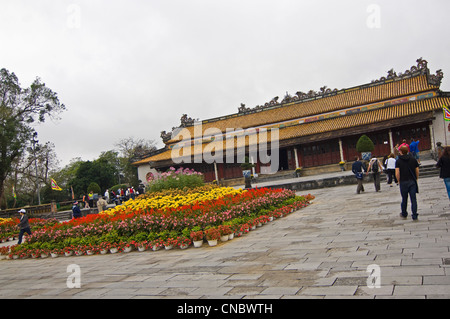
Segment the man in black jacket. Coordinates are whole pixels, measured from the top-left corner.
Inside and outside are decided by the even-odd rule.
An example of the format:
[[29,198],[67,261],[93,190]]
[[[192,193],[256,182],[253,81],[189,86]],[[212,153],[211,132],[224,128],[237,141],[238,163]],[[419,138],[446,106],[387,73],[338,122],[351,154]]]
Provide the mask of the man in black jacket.
[[360,160],[358,156],[355,157],[355,161],[352,165],[352,172],[354,173],[357,180],[357,189],[356,193],[359,194],[360,194],[361,191],[364,192],[363,179],[363,171],[367,171],[366,168],[365,164],[362,162]]
[[24,233],[28,233],[26,234],[31,235],[31,231],[27,215],[25,209],[20,209],[19,211],[20,215],[21,215],[19,224],[17,225],[20,229],[18,242],[19,246],[22,242],[22,240]]
[[395,173],[400,185],[400,190],[402,198],[401,209],[401,217],[406,218],[408,214],[407,211],[408,194],[412,202],[411,203],[412,219],[416,222],[418,218],[417,209],[417,204],[416,193],[418,193],[418,186],[417,181],[419,177],[419,165],[416,159],[409,155],[408,154],[408,147],[403,145],[400,149],[400,155],[396,163]]

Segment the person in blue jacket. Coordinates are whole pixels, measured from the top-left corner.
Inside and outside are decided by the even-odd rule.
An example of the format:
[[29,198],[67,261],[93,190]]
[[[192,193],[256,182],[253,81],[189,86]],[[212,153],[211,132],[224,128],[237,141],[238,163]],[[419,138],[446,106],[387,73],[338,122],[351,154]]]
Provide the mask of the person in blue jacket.
[[365,164],[362,162],[360,160],[358,156],[355,157],[355,161],[352,165],[352,172],[354,173],[357,180],[357,188],[356,193],[359,194],[360,194],[361,191],[364,192],[363,179],[363,175],[364,177],[363,171],[366,172],[367,170]]
[[409,146],[410,148],[410,152],[413,157],[418,161],[418,162],[420,166],[419,152],[418,145],[420,141],[419,140],[415,141],[413,137]]
[[75,201],[73,205],[72,210],[73,214],[72,215],[74,219],[82,217],[82,214],[80,209],[78,205],[78,201]]

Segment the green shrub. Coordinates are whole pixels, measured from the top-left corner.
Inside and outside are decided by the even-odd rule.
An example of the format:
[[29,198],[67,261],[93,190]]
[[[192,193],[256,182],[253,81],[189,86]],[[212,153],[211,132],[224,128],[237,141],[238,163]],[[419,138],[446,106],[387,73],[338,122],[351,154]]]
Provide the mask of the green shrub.
[[92,191],[94,194],[98,194],[102,192],[101,191],[100,187],[97,183],[93,182],[91,183],[90,183],[87,189],[87,191],[88,193]]
[[371,152],[373,151],[375,147],[373,142],[372,141],[368,136],[364,134],[359,138],[357,142],[356,147],[357,152]]

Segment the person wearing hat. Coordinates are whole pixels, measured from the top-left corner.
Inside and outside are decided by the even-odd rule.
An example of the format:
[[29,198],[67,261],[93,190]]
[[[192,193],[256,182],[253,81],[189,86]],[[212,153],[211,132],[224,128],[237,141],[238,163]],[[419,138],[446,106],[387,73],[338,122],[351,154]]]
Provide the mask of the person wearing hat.
[[28,233],[26,234],[31,235],[31,231],[29,222],[26,213],[25,209],[20,209],[19,211],[20,215],[21,215],[19,224],[17,225],[20,229],[18,242],[19,246],[22,242],[22,240],[24,233]]
[[72,208],[73,215],[72,213],[73,219],[74,219],[82,217],[82,214],[80,209],[78,205],[78,201],[75,201]]

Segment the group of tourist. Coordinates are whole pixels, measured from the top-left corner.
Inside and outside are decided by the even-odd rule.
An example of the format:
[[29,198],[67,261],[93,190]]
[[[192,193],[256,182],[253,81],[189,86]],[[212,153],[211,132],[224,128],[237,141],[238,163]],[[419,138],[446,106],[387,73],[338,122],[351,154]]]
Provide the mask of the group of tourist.
[[[417,221],[418,219],[416,194],[419,193],[418,183],[420,160],[418,146],[419,142],[412,139],[409,145],[404,139],[402,144],[397,144],[393,151],[397,154],[392,153],[385,157],[383,161],[384,167],[376,157],[372,157],[367,168],[364,162],[360,161],[360,157],[356,157],[351,169],[357,180],[357,188],[356,193],[364,192],[363,178],[365,173],[372,172],[376,192],[380,192],[380,173],[384,171],[388,175],[387,184],[393,187],[392,183],[393,181],[400,186],[400,191],[402,199],[400,216],[406,219],[408,215],[407,210],[408,196],[411,201],[412,220]],[[447,191],[450,200],[450,145],[438,150],[439,154],[439,159],[436,165],[440,170],[440,176],[444,181]]]

